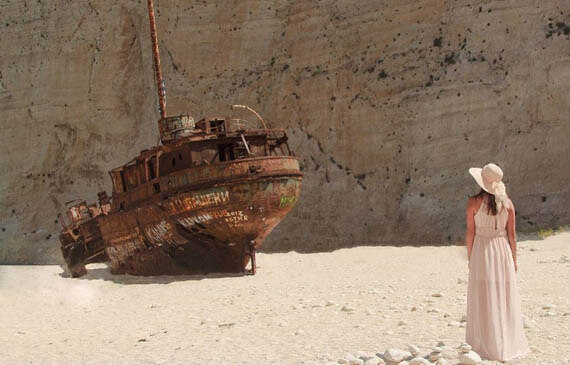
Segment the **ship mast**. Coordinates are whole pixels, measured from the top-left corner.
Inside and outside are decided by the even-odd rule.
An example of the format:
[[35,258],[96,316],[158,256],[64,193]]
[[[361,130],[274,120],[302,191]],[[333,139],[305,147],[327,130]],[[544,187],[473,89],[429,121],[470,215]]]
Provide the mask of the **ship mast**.
[[158,94],[159,108],[161,119],[167,118],[166,117],[165,86],[161,70],[159,50],[158,40],[155,19],[153,0],[148,0],[148,7],[150,26],[150,30],[153,49],[153,57],[155,73],[155,76]]

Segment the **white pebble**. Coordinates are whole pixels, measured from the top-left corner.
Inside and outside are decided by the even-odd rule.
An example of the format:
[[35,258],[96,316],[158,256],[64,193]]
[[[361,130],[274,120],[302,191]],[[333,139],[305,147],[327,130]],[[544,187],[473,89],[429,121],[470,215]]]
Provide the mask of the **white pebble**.
[[349,365],[363,365],[364,363],[365,362],[361,359],[352,359],[349,361]]
[[354,310],[354,308],[347,306],[343,306],[341,309],[342,311],[347,312],[353,312]]
[[460,325],[460,322],[454,321],[452,321],[448,323],[448,326],[460,327],[461,323]]
[[468,344],[464,342],[462,343],[461,343],[458,349],[460,353],[467,353],[471,351],[472,347]]
[[429,358],[431,362],[436,361],[442,358],[443,358],[443,356],[441,352],[432,352],[429,354]]
[[402,320],[400,320],[398,324],[399,326],[403,326],[408,324],[404,321]]
[[387,360],[395,362],[400,362],[411,356],[411,352],[405,351],[398,349],[387,349],[384,353],[384,358]]
[[374,357],[370,359],[366,361],[365,361],[364,365],[380,365],[384,364],[384,361],[381,359],[377,357]]
[[443,346],[442,349],[441,353],[443,357],[443,358],[451,360],[457,359],[459,356],[459,355],[458,351],[449,346]]
[[432,365],[431,362],[424,358],[420,357],[417,357],[409,361],[409,365]]
[[379,364],[383,365],[384,363],[385,365],[385,362],[383,358],[384,354],[383,356],[383,353],[377,353],[376,356],[379,360]]
[[473,365],[480,364],[482,361],[480,357],[477,353],[473,351],[469,351],[469,352],[461,354],[459,358],[459,364],[464,365]]
[[363,360],[365,362],[370,359],[374,358],[375,356],[376,355],[371,355],[367,353],[360,351],[358,353],[357,351],[356,357]]
[[412,344],[409,344],[408,346],[408,350],[414,357],[418,356],[420,352],[418,347]]

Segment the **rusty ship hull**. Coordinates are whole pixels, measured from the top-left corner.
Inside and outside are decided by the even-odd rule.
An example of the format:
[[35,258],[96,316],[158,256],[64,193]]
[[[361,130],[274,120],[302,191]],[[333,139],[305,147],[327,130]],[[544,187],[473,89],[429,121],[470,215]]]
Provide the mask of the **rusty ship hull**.
[[[71,231],[63,232],[61,238],[64,257],[73,276],[80,276],[85,273],[85,265],[94,262],[108,262],[112,273],[120,274],[151,275],[200,274],[213,272],[242,273],[254,258],[254,253],[277,224],[287,215],[299,198],[302,177],[297,159],[292,157],[279,156],[247,159],[183,170],[161,179],[159,183],[168,189],[151,200],[144,200],[125,210],[98,216],[78,226],[83,243],[78,244]],[[250,269],[255,270],[253,261]]]

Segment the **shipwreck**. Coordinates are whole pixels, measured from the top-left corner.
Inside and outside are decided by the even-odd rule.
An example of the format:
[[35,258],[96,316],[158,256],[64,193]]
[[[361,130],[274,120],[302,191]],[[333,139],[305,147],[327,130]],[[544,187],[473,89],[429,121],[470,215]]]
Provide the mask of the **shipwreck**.
[[196,121],[189,115],[167,116],[164,84],[162,76],[153,2],[148,0],[148,8],[160,118],[158,122],[161,144],[143,151],[129,162],[110,171],[112,194],[109,198],[106,192],[98,192],[98,202],[90,204],[84,201],[69,201],[67,212],[58,216],[63,229],[60,235],[61,249],[65,262],[72,276],[77,277],[86,274],[86,264],[106,262],[114,274],[159,275],[256,272],[255,253],[272,230],[289,212],[298,200],[303,176],[297,158],[289,148],[287,135],[284,129],[270,129],[260,115],[247,106],[233,105],[232,110],[238,109],[250,113],[257,127],[251,121],[227,116],[209,117]]

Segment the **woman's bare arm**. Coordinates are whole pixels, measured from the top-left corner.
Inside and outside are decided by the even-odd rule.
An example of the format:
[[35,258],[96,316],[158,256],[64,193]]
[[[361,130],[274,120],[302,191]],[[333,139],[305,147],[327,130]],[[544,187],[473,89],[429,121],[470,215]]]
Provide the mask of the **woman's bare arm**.
[[507,208],[508,212],[507,229],[507,233],[510,247],[512,252],[512,256],[515,267],[515,271],[518,271],[516,249],[516,218],[514,205],[510,199]]
[[475,212],[475,199],[469,198],[466,211],[466,228],[467,226],[465,240],[468,253],[468,258],[470,259],[475,232],[475,222],[474,218]]

